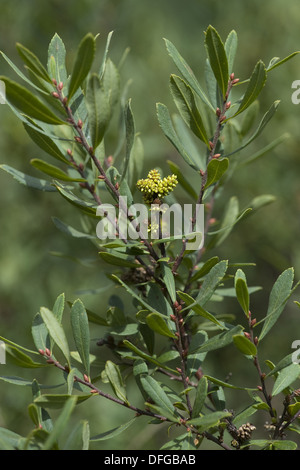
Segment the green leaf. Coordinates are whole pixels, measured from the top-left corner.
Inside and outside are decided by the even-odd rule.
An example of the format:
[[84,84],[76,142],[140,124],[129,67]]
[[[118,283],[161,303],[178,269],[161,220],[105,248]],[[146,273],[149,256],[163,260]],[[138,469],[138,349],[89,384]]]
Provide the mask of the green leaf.
[[196,302],[203,306],[208,302],[218,285],[222,280],[226,273],[228,266],[228,260],[222,260],[212,267],[208,274],[205,277],[202,285],[198,295],[196,298]]
[[9,430],[2,427],[0,427],[0,450],[14,450],[18,449],[19,446],[19,442],[24,438],[22,436],[14,432]]
[[206,377],[202,377],[199,381],[197,386],[195,399],[193,407],[192,418],[195,418],[199,416],[205,402],[207,396],[208,386],[207,380]]
[[217,320],[216,317],[207,311],[196,301],[188,294],[180,291],[177,291],[178,295],[184,302],[188,306],[184,308],[192,309],[197,315],[203,316],[202,317],[207,319],[217,325],[222,329],[224,329],[224,325]]
[[89,450],[89,440],[90,434],[89,425],[87,420],[82,420],[76,424],[74,428],[71,432],[66,441],[63,447],[63,450]]
[[257,388],[253,388],[241,387],[233,385],[227,382],[222,381],[213,377],[209,376],[206,374],[205,373],[205,377],[211,382],[219,386],[231,389],[239,390],[252,391],[250,392],[257,391]]
[[42,160],[38,159],[31,159],[30,163],[33,167],[42,172],[54,178],[55,179],[66,181],[71,181],[82,182],[86,180],[82,178],[73,178],[71,177],[62,170],[59,168]]
[[153,377],[149,376],[143,377],[142,375],[141,379],[141,383],[145,391],[154,402],[157,405],[163,409],[166,409],[171,415],[175,417],[177,422],[178,419],[175,413],[174,407],[168,396],[161,386]]
[[116,396],[121,400],[128,404],[129,403],[126,396],[126,391],[120,371],[119,367],[111,361],[110,360],[106,362],[105,367],[105,372],[112,388]]
[[208,107],[214,112],[216,111],[211,104],[207,97],[203,91],[191,68],[179,53],[175,46],[168,40],[164,39],[168,53],[174,62],[176,66],[182,75],[190,86],[197,94]]
[[238,42],[238,38],[237,34],[235,30],[232,30],[227,37],[226,41],[225,42],[225,50],[228,62],[228,67],[229,73],[233,73],[233,67],[234,61],[236,54]]
[[174,146],[185,161],[189,166],[195,170],[200,170],[198,163],[193,159],[191,155],[188,154],[186,150],[183,146],[178,136],[175,131],[168,109],[165,105],[161,103],[157,103],[156,107],[159,124],[163,132],[168,139]]
[[63,328],[57,319],[50,310],[44,307],[41,307],[40,314],[47,328],[52,339],[62,352],[66,359],[70,368],[70,353],[68,343]]
[[171,299],[173,303],[176,301],[176,292],[174,276],[171,269],[168,265],[167,263],[163,262],[160,263],[162,274],[162,278],[164,282]]
[[126,137],[126,147],[124,165],[121,180],[121,183],[126,176],[129,165],[130,158],[132,149],[133,147],[135,136],[135,124],[133,115],[131,107],[131,100],[129,100],[126,105],[125,107],[124,114],[125,121]]
[[150,329],[151,329],[161,335],[166,337],[175,338],[175,336],[173,332],[169,329],[165,321],[160,314],[152,313],[146,316],[146,322]]
[[208,137],[200,114],[196,104],[192,89],[187,85],[185,81],[179,77],[175,75],[171,75],[170,81],[170,85],[171,91],[174,101],[181,116],[184,121],[194,134],[209,147]]
[[68,190],[67,187],[57,182],[55,186],[61,195],[70,203],[75,206],[81,211],[86,214],[93,217],[96,217],[96,209],[95,204],[88,202],[85,201],[76,196],[75,195],[72,191]]
[[217,31],[211,26],[209,26],[206,31],[205,36],[205,44],[207,51],[210,64],[217,82],[222,93],[223,97],[225,97],[228,85],[229,74],[228,69],[228,63],[225,50],[224,45]]
[[93,394],[90,393],[86,395],[78,395],[70,397],[70,395],[66,394],[43,394],[37,397],[34,401],[35,404],[42,408],[53,409],[59,409],[63,407],[70,399],[74,397],[76,400],[76,404],[79,404],[85,401],[90,398]]
[[212,427],[217,426],[221,420],[227,417],[231,417],[232,416],[230,412],[218,411],[217,411],[204,416],[197,418],[192,419],[187,421],[187,424],[190,425],[196,426],[200,433],[205,431]]
[[238,269],[235,276],[235,289],[237,298],[244,312],[247,317],[249,316],[249,295],[246,278],[244,272],[240,269]]
[[77,299],[73,304],[71,310],[71,325],[74,339],[76,347],[82,361],[83,366],[88,377],[90,373],[90,336],[88,318],[87,313],[83,304],[81,300]]
[[88,113],[89,125],[90,130],[91,134],[92,145],[94,149],[98,147],[101,142],[103,138],[109,122],[111,115],[111,109],[108,97],[103,87],[97,74],[93,73],[90,78],[88,82],[86,93],[86,105]]
[[266,448],[269,450],[277,449],[280,450],[296,450],[297,448],[297,443],[287,440],[269,440],[259,439],[257,440],[251,440],[250,443],[251,446],[257,446],[262,448]]
[[87,33],[81,41],[78,48],[75,60],[70,79],[68,90],[68,102],[70,100],[82,83],[87,76],[90,71],[94,59],[95,51],[95,38],[91,33]]
[[61,412],[57,419],[49,436],[43,446],[43,450],[50,450],[53,446],[67,425],[71,415],[77,402],[77,396],[73,396],[68,398],[65,403]]
[[26,354],[20,350],[18,348],[11,345],[6,344],[5,349],[5,351],[11,362],[16,365],[23,368],[37,368],[44,367],[47,365],[44,363],[39,363],[32,360],[31,357]]
[[205,186],[205,188],[207,188],[221,179],[221,178],[227,170],[229,166],[229,162],[228,158],[223,158],[219,159],[212,159],[209,163],[207,167],[207,180]]
[[18,52],[20,56],[30,69],[36,74],[44,80],[52,84],[52,82],[47,71],[35,54],[34,54],[20,43],[16,43],[16,47]]
[[37,349],[45,350],[46,348],[50,349],[50,338],[48,330],[39,312],[34,317],[32,324],[31,331],[34,343]]
[[255,345],[247,338],[244,336],[240,334],[233,336],[233,342],[237,348],[241,353],[246,355],[255,356],[257,353],[257,349]]
[[32,126],[24,123],[24,127],[32,141],[48,154],[60,161],[66,164],[70,165],[70,163],[64,155],[60,149],[53,141],[51,138],[38,130],[39,128],[34,129]]
[[71,226],[66,224],[59,219],[55,217],[52,217],[52,220],[57,228],[64,233],[65,233],[70,236],[76,238],[81,238],[91,240],[95,240],[97,236],[90,235],[87,233],[79,231]]
[[219,260],[218,256],[215,256],[206,261],[200,268],[200,269],[196,271],[194,275],[191,277],[190,282],[193,282],[203,277],[217,264]]
[[0,78],[5,84],[6,93],[6,97],[9,102],[23,113],[33,118],[50,124],[55,125],[65,124],[66,123],[59,118],[41,101],[37,97],[24,87],[13,81],[7,78],[2,76]]
[[169,371],[178,375],[178,371],[175,370],[168,367],[163,363],[154,357],[137,348],[137,347],[127,340],[123,340],[123,346],[124,346],[132,351],[136,354],[138,358],[141,358],[148,362],[152,364],[154,364],[158,367]]
[[300,51],[296,51],[291,54],[283,59],[278,61],[278,58],[276,58],[276,61],[271,61],[270,65],[267,68],[267,72],[269,72],[279,66],[291,59],[300,53]]
[[269,109],[264,115],[257,128],[251,137],[239,147],[237,148],[233,151],[225,155],[225,157],[228,157],[240,151],[246,147],[256,139],[262,132],[274,115],[279,105],[280,101],[278,100],[273,103]]
[[233,336],[242,334],[243,328],[240,324],[228,330],[214,336],[209,339],[202,345],[198,348],[198,353],[213,351],[224,347],[227,346],[233,342]]
[[56,192],[56,188],[48,181],[27,175],[24,173],[9,166],[4,164],[5,165],[0,165],[0,168],[8,173],[21,184],[30,188],[48,192]]
[[273,396],[277,395],[283,391],[288,387],[300,377],[300,365],[293,363],[286,367],[279,373],[277,378],[273,386],[272,395]]
[[259,341],[263,339],[277,321],[284,308],[286,303],[290,296],[292,292],[292,287],[294,276],[294,268],[288,268],[279,276],[274,284],[270,294],[269,299],[267,314],[259,337]]
[[[61,82],[65,85],[67,81],[66,60],[66,51],[65,46],[61,38],[55,33],[49,45],[48,50],[48,62],[47,66],[48,68],[48,72],[51,78],[55,78],[59,84]],[[52,66],[54,62],[54,67]]]
[[[135,417],[125,423],[110,430],[94,436],[90,438],[90,443],[92,447],[92,449],[97,449],[97,446],[92,445],[98,443],[96,442],[101,442],[104,440],[111,439],[116,437],[120,434],[128,429],[136,420],[136,418]],[[103,448],[99,448],[100,451]]]
[[235,117],[249,107],[257,98],[265,84],[267,77],[267,72],[264,64],[262,61],[258,61],[254,69],[245,93],[238,109],[234,116]]
[[103,260],[109,264],[122,267],[137,268],[139,267],[139,264],[135,263],[133,257],[129,257],[115,251],[115,253],[114,254],[107,252],[99,252],[99,255]]

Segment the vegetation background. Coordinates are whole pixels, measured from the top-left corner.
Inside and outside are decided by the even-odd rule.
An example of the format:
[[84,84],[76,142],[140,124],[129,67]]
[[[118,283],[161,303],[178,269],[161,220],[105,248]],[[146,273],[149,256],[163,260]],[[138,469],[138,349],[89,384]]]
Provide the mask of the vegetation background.
[[[145,171],[158,165],[168,172],[167,159],[177,160],[177,156],[159,128],[154,105],[160,100],[173,109],[168,84],[169,74],[175,71],[164,45],[163,37],[172,41],[200,79],[205,58],[204,31],[211,23],[224,39],[232,29],[236,29],[239,40],[235,76],[242,79],[250,74],[257,60],[261,58],[267,65],[273,56],[283,58],[300,48],[300,13],[298,0],[252,0],[250,4],[239,0],[216,1],[211,0],[79,0],[26,0],[0,0],[0,49],[17,64],[21,64],[14,45],[18,41],[35,53],[46,64],[48,44],[56,31],[65,43],[70,63],[82,37],[89,31],[100,36],[98,41],[100,56],[108,33],[114,29],[110,55],[117,63],[128,46],[130,51],[124,67],[122,80],[133,79],[130,90],[136,126],[141,135],[145,151]],[[100,263],[89,263],[92,253],[88,244],[64,237],[51,222],[51,215],[71,222],[75,212],[54,193],[37,193],[21,186],[2,171],[0,177],[1,196],[0,201],[0,334],[31,348],[30,330],[32,318],[42,305],[51,308],[57,296],[63,291],[71,302],[80,295],[87,307],[100,312],[112,291],[106,289],[107,281]],[[263,285],[263,290],[254,296],[252,309],[258,318],[264,315],[269,291],[279,273],[294,265],[296,281],[300,275],[300,154],[300,107],[291,103],[292,82],[300,78],[300,56],[271,73],[260,99],[261,117],[275,99],[280,99],[281,103],[276,115],[259,139],[244,151],[248,156],[284,132],[291,134],[285,142],[251,166],[240,169],[218,203],[218,213],[231,195],[239,195],[241,209],[256,195],[268,193],[276,196],[276,202],[239,225],[216,254],[233,262],[255,262],[258,266],[247,269],[248,285]],[[39,156],[40,150],[31,143],[22,126],[6,106],[0,107],[0,163],[5,163],[35,176],[29,160]],[[15,387],[0,381],[0,425],[25,435],[31,429],[26,408],[31,399],[31,391],[25,387]],[[291,352],[292,341],[300,339],[299,310],[291,301],[282,318],[275,327],[265,347],[267,358],[275,361]],[[99,399],[94,405],[79,405],[78,414],[90,420],[93,435],[129,420],[132,413]],[[148,426],[141,417],[141,422],[113,442],[104,440],[102,448],[111,449],[159,448],[165,435],[155,426]],[[253,386],[253,378],[249,378],[242,358],[236,360],[231,349],[226,349],[210,363],[211,375],[232,372],[236,383]],[[18,371],[9,365],[0,365],[0,375],[18,375]],[[51,255],[52,251],[65,253],[69,257],[81,255],[82,263]],[[0,64],[0,74],[16,78],[2,58]],[[77,292],[104,287],[99,295],[81,294]],[[187,168],[183,168],[186,175],[196,188],[197,182]],[[228,313],[240,312],[238,306],[228,302]],[[53,378],[54,384],[60,380],[57,373]],[[95,337],[102,337],[100,327]],[[30,369],[26,377],[34,377]],[[235,401],[248,397],[234,397]],[[47,374],[46,383],[52,383]]]

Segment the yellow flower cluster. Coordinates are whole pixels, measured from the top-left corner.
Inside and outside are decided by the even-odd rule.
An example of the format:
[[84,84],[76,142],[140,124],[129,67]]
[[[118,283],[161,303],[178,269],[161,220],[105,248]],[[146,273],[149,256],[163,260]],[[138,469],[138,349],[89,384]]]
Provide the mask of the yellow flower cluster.
[[137,188],[142,192],[145,203],[150,204],[156,199],[159,199],[166,196],[175,188],[178,183],[176,174],[170,175],[161,179],[161,176],[158,170],[151,170],[148,174],[147,178],[138,180],[137,184]]

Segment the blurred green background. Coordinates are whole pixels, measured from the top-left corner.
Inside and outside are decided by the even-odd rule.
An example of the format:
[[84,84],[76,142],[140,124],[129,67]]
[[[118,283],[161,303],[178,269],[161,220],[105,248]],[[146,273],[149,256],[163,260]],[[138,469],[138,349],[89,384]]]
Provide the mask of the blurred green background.
[[[170,73],[177,72],[165,49],[163,37],[172,41],[202,82],[205,51],[203,44],[204,31],[211,23],[224,39],[233,28],[237,31],[239,42],[235,74],[242,79],[249,76],[257,60],[261,58],[267,65],[274,56],[282,58],[300,49],[300,13],[298,0],[253,1],[247,4],[238,0],[217,1],[211,0],[155,0],[149,1],[127,0],[98,0],[64,1],[52,0],[0,1],[0,49],[17,64],[22,65],[14,45],[19,42],[35,52],[42,62],[46,62],[48,44],[56,31],[63,39],[71,63],[79,41],[87,32],[100,33],[98,44],[101,57],[108,32],[114,30],[111,46],[111,57],[117,64],[127,46],[131,49],[122,72],[122,81],[132,78],[130,93],[137,130],[141,133],[145,151],[145,169],[158,165],[167,170],[166,160],[171,159],[181,165],[188,179],[197,186],[197,180],[182,163],[160,130],[156,118],[155,103],[161,101],[173,109],[168,84]],[[288,132],[291,138],[251,166],[240,169],[218,202],[216,216],[222,216],[223,204],[231,195],[237,194],[242,208],[256,195],[268,193],[276,195],[276,202],[239,225],[216,254],[231,261],[256,262],[258,267],[246,270],[250,285],[261,285],[265,289],[253,297],[252,310],[261,319],[266,312],[266,303],[271,286],[282,270],[294,265],[296,280],[300,275],[300,245],[299,241],[300,201],[299,176],[300,172],[299,137],[300,107],[291,103],[292,82],[300,78],[300,55],[271,73],[260,100],[260,114],[258,122],[274,100],[282,100],[277,114],[260,138],[243,152],[244,157],[250,155],[284,132]],[[50,218],[54,215],[76,226],[76,213],[55,193],[38,193],[21,186],[2,171],[0,177],[1,192],[0,209],[1,218],[0,247],[0,334],[31,348],[30,329],[33,315],[44,305],[51,308],[57,296],[64,291],[68,300],[76,299],[78,290],[95,289],[105,285],[101,265],[94,263],[90,267],[52,256],[49,251],[59,251],[72,255],[73,251],[84,259],[94,257],[91,246],[84,242],[75,242],[58,232]],[[0,161],[28,173],[35,174],[29,163],[30,158],[40,157],[40,151],[31,142],[20,124],[6,106],[1,105]],[[11,386],[0,381],[0,425],[25,434],[32,428],[25,410],[32,396],[29,388]],[[298,309],[291,301],[279,324],[275,327],[264,346],[267,357],[275,362],[290,352],[292,340],[300,338]],[[114,449],[158,448],[166,437],[166,431],[154,426],[147,427],[144,420],[113,441],[103,441],[103,448]],[[80,404],[79,416],[92,420],[92,434],[97,434],[131,418],[132,414],[100,400],[96,404]],[[248,374],[240,357],[238,364],[231,348],[212,357],[208,373],[224,379],[229,372],[236,371],[232,382],[252,386],[257,378]],[[99,312],[111,293],[104,290],[99,296],[82,295],[85,304]],[[32,371],[21,371],[9,365],[0,365],[0,375],[19,375],[33,377]],[[0,59],[0,74],[16,77],[5,61]],[[238,306],[234,302],[227,307],[234,313],[239,312]],[[95,329],[94,336],[101,337],[101,329]]]

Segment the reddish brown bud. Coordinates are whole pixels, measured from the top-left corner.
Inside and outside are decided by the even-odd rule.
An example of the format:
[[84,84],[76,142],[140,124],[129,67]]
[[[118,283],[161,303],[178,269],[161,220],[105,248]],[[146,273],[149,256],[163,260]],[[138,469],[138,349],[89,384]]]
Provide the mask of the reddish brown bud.
[[120,186],[118,182],[115,184],[115,188],[118,190]]
[[85,373],[83,377],[85,382],[90,382],[89,379],[89,378]]
[[59,94],[56,92],[52,92],[52,96],[55,98],[59,98]]
[[41,349],[38,350],[40,354],[44,356],[45,355],[45,351]]
[[222,155],[219,153],[218,154],[214,154],[212,158],[217,159]]
[[104,180],[105,178],[105,176],[104,175],[100,175],[99,174],[98,179]]
[[226,109],[228,110],[229,109],[231,105],[231,101],[229,101],[226,105]]
[[217,108],[216,111],[216,115],[219,117],[221,114],[221,112],[220,108]]
[[233,85],[239,82],[239,81],[238,77],[237,79],[232,80],[232,85]]
[[258,343],[258,339],[257,335],[254,339],[254,344],[257,345]]
[[83,123],[81,119],[79,119],[77,124],[80,129],[82,128],[83,124]]
[[64,85],[63,86],[63,82],[60,82],[58,85],[58,89],[61,90],[62,90]]
[[84,166],[83,163],[79,163],[78,167],[82,172],[84,170]]
[[262,387],[259,385],[258,384],[257,389],[260,391],[262,391]]
[[248,332],[244,332],[244,336],[249,339],[250,339],[250,334]]
[[57,82],[55,78],[52,78],[52,83],[56,86],[57,86]]
[[231,73],[230,75],[230,79],[233,80],[234,78],[234,73]]
[[48,356],[51,356],[51,352],[47,347],[45,350],[45,354]]
[[67,152],[69,156],[72,156],[72,150],[71,149],[67,149]]
[[77,142],[81,144],[82,144],[82,139],[80,137],[76,136],[74,137]]
[[66,98],[65,96],[63,99],[63,104],[66,105],[68,100],[67,96]]

